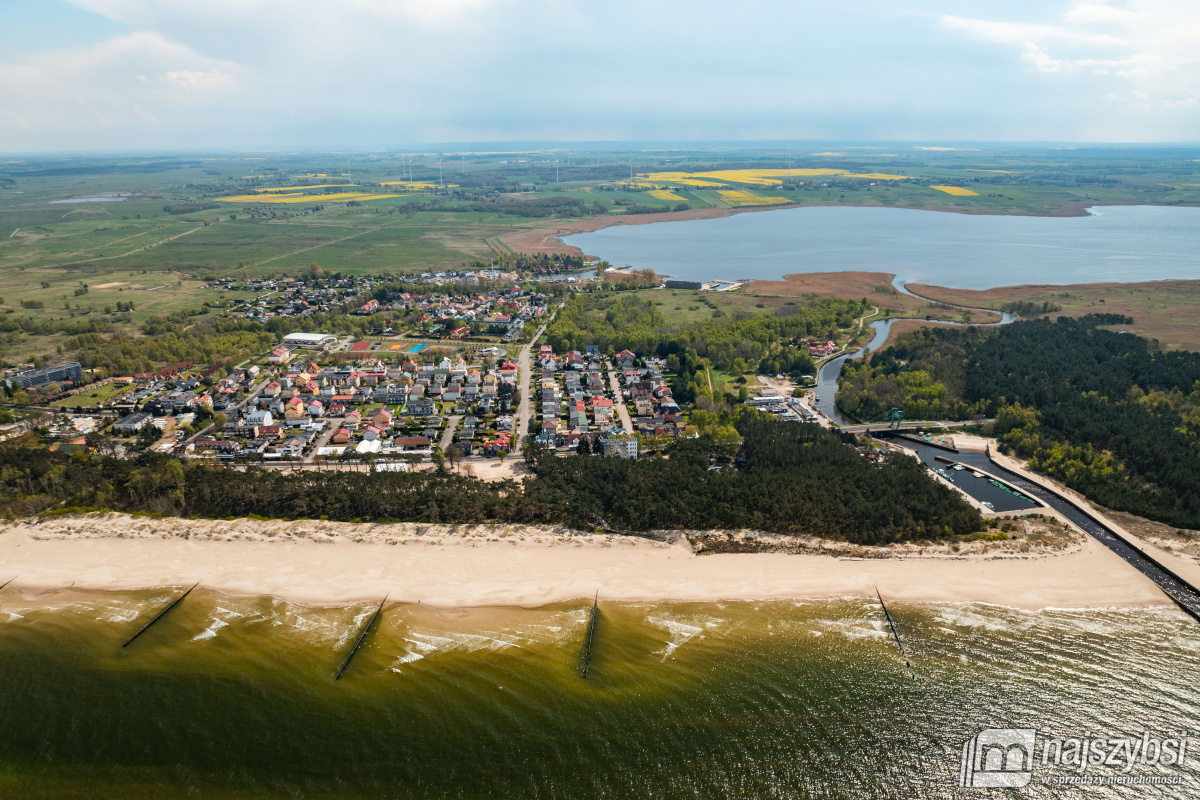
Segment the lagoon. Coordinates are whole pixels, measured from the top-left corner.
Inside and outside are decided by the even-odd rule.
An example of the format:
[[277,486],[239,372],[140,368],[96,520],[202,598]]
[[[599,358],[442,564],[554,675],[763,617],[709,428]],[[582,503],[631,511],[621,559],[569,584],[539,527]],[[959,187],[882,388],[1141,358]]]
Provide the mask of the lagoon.
[[874,207],[811,207],[736,214],[729,217],[607,227],[601,230],[562,237],[563,242],[618,266],[645,267],[679,280],[778,279],[787,274],[854,270],[893,273],[900,284],[911,282],[972,289],[1028,284],[1062,284],[1200,279],[1200,207],[1110,206],[1090,209],[1087,217],[1052,217],[979,215]]

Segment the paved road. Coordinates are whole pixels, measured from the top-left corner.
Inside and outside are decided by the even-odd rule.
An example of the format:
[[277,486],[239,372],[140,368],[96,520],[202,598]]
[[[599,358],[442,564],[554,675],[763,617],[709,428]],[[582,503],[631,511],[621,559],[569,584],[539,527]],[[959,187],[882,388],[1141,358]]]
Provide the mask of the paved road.
[[549,318],[538,330],[530,342],[523,347],[518,360],[519,374],[519,388],[521,395],[517,419],[514,428],[514,435],[510,452],[520,452],[521,440],[528,436],[529,425],[532,411],[531,385],[532,361],[532,348],[536,345],[546,328],[555,317],[558,310],[557,307]]
[[[227,419],[231,421],[236,419],[241,416],[243,410],[251,398],[257,396],[258,392],[270,382],[272,378],[266,377],[253,387],[240,402],[223,410],[221,413],[225,414]],[[179,444],[184,444],[193,442],[197,439],[208,434],[213,429],[214,425],[210,425],[190,437]]]
[[626,405],[623,398],[623,391],[616,375],[610,365],[607,370],[614,403],[617,410],[622,427],[629,433],[634,433],[635,429]]
[[325,430],[320,437],[314,444],[307,455],[302,459],[304,463],[312,463],[320,448],[326,446],[329,440],[332,436],[341,426],[342,418],[324,418],[327,424]]
[[440,448],[443,453],[453,444],[453,436],[462,418],[459,414],[450,417],[445,431],[439,444]]

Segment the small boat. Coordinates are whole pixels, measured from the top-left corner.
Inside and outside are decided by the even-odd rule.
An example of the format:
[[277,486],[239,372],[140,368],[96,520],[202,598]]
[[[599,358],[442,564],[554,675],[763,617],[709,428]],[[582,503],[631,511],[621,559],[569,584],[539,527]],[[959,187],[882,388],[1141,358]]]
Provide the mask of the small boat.
[[984,507],[990,511],[994,511],[995,510],[993,504],[989,502],[985,501],[981,503]]
[[957,471],[961,471],[965,470],[965,469],[964,465],[960,464],[954,464],[953,469]]
[[977,471],[973,471],[975,472],[972,472],[973,477],[978,478],[984,478],[985,476],[981,473]]

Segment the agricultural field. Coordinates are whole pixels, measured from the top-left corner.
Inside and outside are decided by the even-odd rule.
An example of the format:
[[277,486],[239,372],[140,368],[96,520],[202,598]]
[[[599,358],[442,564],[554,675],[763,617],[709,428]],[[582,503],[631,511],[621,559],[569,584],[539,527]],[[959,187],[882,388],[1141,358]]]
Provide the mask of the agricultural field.
[[929,188],[957,197],[971,197],[978,196],[979,193],[962,187],[954,186],[948,186],[934,185]]
[[[812,149],[809,155],[748,150],[740,152],[635,151],[365,154],[356,156],[290,155],[10,159],[0,164],[0,316],[10,320],[103,321],[105,329],[135,333],[150,317],[181,312],[217,313],[234,294],[203,288],[203,278],[277,276],[299,273],[317,262],[328,274],[377,275],[451,269],[512,254],[556,251],[555,233],[600,227],[627,215],[656,213],[655,219],[685,218],[780,206],[875,206],[1001,214],[1078,214],[1091,203],[1200,204],[1200,163],[1191,151],[1156,148],[1081,151],[1024,149],[977,151],[929,150],[917,146],[886,152],[849,148]],[[1170,295],[1149,304],[1129,302],[1139,330],[1172,345],[1199,341]],[[24,333],[10,326],[0,337],[0,361],[69,357],[68,335]],[[868,296],[900,314],[957,318],[957,314],[861,286],[843,277],[819,288],[818,295]],[[776,280],[752,287],[764,307],[812,292],[809,284]],[[699,319],[716,311],[702,303],[664,301],[664,313]],[[724,314],[743,309],[747,294],[708,294]],[[1095,298],[1079,301],[1080,310],[1100,305]],[[673,211],[684,202],[691,211]]]
[[647,193],[655,199],[671,202],[686,202],[686,198],[672,190],[652,190]]
[[751,207],[788,204],[794,202],[785,196],[773,195],[763,195],[751,191],[739,190],[723,190],[719,192],[723,200],[732,207]]

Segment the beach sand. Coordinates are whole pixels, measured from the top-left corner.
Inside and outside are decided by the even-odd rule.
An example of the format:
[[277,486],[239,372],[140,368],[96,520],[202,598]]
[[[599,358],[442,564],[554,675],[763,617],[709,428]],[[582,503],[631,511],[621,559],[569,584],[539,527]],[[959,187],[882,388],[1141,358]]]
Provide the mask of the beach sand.
[[694,601],[806,599],[875,595],[876,587],[888,600],[922,602],[986,602],[1025,609],[1164,606],[1171,602],[1153,583],[1091,538],[1081,539],[1076,547],[1033,555],[918,557],[913,547],[894,552],[905,557],[856,559],[844,555],[760,553],[698,555],[683,536],[662,542],[638,537],[582,534],[561,529],[508,526],[371,525],[314,521],[198,520],[135,518],[116,513],[0,525],[0,581],[15,577],[12,588],[25,592],[60,589],[125,590],[200,582],[209,589],[240,595],[271,595],[313,605],[336,605],[383,598],[447,608],[478,606],[536,606],[598,594],[607,601]]

